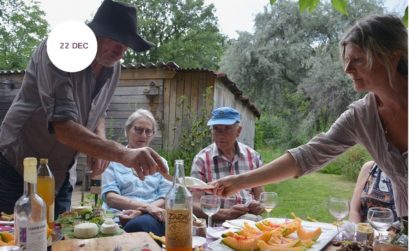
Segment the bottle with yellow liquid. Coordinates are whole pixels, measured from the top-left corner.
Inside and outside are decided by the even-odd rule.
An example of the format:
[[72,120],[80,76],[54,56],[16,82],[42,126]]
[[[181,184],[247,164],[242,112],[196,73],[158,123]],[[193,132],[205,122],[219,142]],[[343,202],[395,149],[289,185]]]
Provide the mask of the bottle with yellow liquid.
[[192,208],[193,202],[191,194],[185,185],[184,164],[183,160],[175,160],[175,173],[172,186],[166,196],[166,226],[165,230],[166,240],[166,251],[192,251]]
[[54,216],[55,194],[55,180],[53,175],[48,165],[48,159],[41,158],[37,173],[38,173],[37,192],[44,201],[45,201],[47,210],[47,223],[49,228],[53,230],[54,224]]

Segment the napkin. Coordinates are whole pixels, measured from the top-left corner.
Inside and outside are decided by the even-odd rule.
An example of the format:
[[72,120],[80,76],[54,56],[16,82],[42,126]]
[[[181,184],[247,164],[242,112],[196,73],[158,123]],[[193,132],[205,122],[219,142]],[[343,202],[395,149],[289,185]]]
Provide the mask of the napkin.
[[344,221],[342,225],[340,227],[340,231],[342,235],[344,240],[352,240],[354,239],[356,224],[352,222],[348,221]]

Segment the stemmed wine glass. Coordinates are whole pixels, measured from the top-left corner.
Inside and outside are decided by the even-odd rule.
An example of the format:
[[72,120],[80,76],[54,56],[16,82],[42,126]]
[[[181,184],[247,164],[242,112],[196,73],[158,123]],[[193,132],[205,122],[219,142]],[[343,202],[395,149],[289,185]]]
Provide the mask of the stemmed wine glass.
[[260,195],[260,203],[264,208],[267,212],[267,217],[270,217],[270,212],[277,206],[278,202],[278,194],[274,192],[262,192]]
[[209,230],[212,226],[212,222],[211,217],[219,211],[220,207],[220,199],[218,196],[214,195],[202,195],[200,199],[200,205],[203,212],[207,215],[208,215],[208,228]]
[[[372,226],[374,228],[379,232],[378,240],[383,240],[387,239],[387,229],[393,224],[394,220],[394,216],[392,211],[390,208],[376,207],[372,207],[368,209],[367,216],[367,220]],[[385,234],[386,232],[386,235],[382,235]]]
[[349,201],[346,199],[335,197],[330,197],[328,200],[328,207],[329,213],[337,219],[337,225],[336,223],[337,228],[337,232],[338,240],[342,241],[342,235],[339,230],[339,226],[341,223],[343,218],[344,218],[348,215],[349,211]]

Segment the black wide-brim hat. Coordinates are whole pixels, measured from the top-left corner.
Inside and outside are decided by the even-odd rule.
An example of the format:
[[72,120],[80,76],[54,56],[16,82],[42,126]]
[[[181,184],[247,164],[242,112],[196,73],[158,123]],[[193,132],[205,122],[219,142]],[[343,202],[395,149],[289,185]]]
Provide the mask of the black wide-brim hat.
[[153,45],[151,42],[147,41],[137,34],[137,25],[136,8],[125,3],[115,2],[111,0],[104,0],[103,2],[97,11],[92,21],[87,25],[92,29],[96,36],[99,36],[109,38],[119,42],[131,48],[137,52],[142,52],[150,49]]

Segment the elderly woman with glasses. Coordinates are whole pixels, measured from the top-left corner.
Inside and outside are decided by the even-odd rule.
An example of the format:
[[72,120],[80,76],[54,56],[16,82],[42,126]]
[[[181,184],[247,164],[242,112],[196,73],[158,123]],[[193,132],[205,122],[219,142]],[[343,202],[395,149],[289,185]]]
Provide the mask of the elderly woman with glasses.
[[[120,163],[111,162],[102,176],[102,191],[103,207],[108,210],[115,212],[120,212],[120,218],[126,232],[152,232],[160,236],[164,235],[164,211],[164,199],[172,184],[164,178],[159,172],[149,176],[146,176],[144,180],[139,179],[138,175],[132,169],[125,166]],[[155,119],[150,111],[143,109],[137,109],[127,120],[125,126],[125,135],[128,140],[128,148],[134,149],[149,146],[154,136],[157,126]],[[164,165],[168,167],[166,159],[162,158]]]

